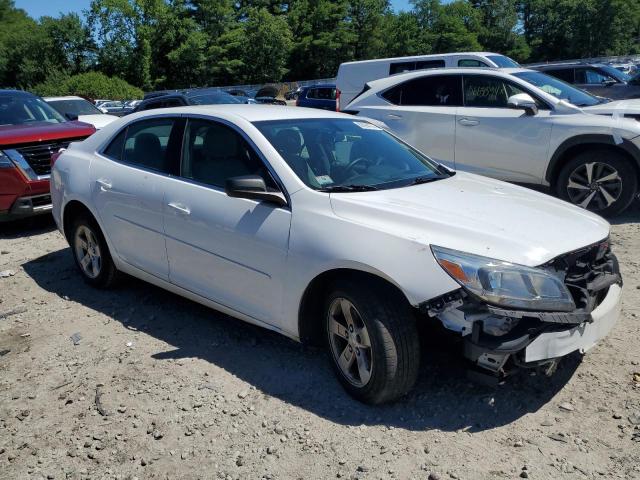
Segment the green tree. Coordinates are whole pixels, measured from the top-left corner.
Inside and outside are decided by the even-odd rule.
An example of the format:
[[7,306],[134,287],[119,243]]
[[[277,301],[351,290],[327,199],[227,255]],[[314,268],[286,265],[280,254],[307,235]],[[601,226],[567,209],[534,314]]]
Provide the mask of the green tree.
[[243,28],[244,32],[240,59],[243,64],[242,71],[243,81],[247,83],[258,83],[280,81],[287,71],[286,65],[292,45],[292,35],[286,20],[282,17],[273,15],[265,8],[250,10]]

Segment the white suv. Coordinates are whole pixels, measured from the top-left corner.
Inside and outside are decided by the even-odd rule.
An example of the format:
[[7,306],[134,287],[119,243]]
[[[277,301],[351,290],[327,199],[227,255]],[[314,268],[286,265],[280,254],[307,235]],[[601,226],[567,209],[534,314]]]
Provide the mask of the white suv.
[[613,215],[625,209],[636,196],[640,158],[640,125],[637,113],[621,102],[606,104],[600,99],[540,72],[523,69],[465,69],[457,68],[414,72],[390,77],[369,83],[366,89],[343,110],[385,122],[391,130],[409,143],[438,161],[454,168],[513,182],[551,186],[554,192],[563,199],[603,215]]
[[109,125],[82,143],[73,143],[54,163],[51,189],[55,222],[70,244],[78,269],[89,284],[100,287],[112,285],[122,271],[244,320],[301,340],[326,344],[339,379],[351,395],[373,404],[395,399],[411,388],[420,370],[420,350],[416,324],[433,319],[464,340],[466,356],[478,366],[500,376],[509,365],[532,366],[551,364],[570,352],[589,349],[612,328],[620,314],[621,282],[618,266],[608,244],[609,226],[602,218],[538,192],[469,174],[450,171],[373,124],[352,116],[311,109],[268,106],[230,105],[160,109],[128,116]]

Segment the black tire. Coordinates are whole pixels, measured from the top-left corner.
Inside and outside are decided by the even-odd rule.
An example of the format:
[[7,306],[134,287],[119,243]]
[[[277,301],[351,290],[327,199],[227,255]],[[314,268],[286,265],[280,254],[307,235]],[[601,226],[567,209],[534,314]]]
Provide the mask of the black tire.
[[[587,209],[604,216],[610,217],[619,214],[632,203],[636,195],[638,187],[638,173],[631,160],[622,153],[610,148],[596,148],[576,155],[563,166],[558,176],[555,186],[556,193],[561,198],[571,203],[579,204],[583,195],[590,195],[589,190],[569,189],[569,179],[584,178],[581,172],[588,164],[595,164],[594,169],[601,169],[604,175],[615,170],[618,174],[621,182],[617,187],[617,182],[605,184],[592,183],[594,189],[598,189],[598,185],[603,185],[610,189],[611,198],[615,197],[615,201],[607,206],[607,199],[598,191],[589,203]],[[591,179],[595,180],[595,174]]]
[[[94,287],[101,288],[109,288],[115,285],[119,277],[119,273],[115,266],[107,244],[99,226],[93,218],[85,215],[81,215],[73,221],[69,241],[74,260],[85,282]],[[93,276],[87,273],[81,262],[79,253],[76,242],[77,237],[86,231],[81,229],[86,229],[92,233],[100,255],[100,264],[97,275]]]
[[[334,283],[326,299],[323,311],[325,337],[331,362],[338,378],[345,389],[358,400],[368,404],[379,404],[395,400],[407,393],[414,385],[418,376],[420,360],[420,345],[414,316],[410,306],[402,294],[393,288],[381,282],[346,279]],[[371,371],[369,380],[364,385],[355,385],[343,372],[338,363],[337,355],[332,347],[332,342],[330,325],[332,304],[345,299],[351,303],[368,332],[370,347],[368,354],[371,358]]]

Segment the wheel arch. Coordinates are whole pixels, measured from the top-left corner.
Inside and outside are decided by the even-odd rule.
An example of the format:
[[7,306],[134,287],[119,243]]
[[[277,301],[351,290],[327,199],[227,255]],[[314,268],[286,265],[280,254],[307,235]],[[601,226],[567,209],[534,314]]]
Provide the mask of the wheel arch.
[[301,342],[307,344],[320,344],[323,337],[321,315],[322,307],[329,288],[338,278],[350,278],[362,282],[367,281],[374,282],[383,287],[392,289],[410,304],[409,300],[400,287],[391,280],[380,274],[348,267],[340,267],[324,271],[313,278],[304,291],[299,305],[298,316],[298,335]]
[[82,202],[79,200],[74,199],[67,202],[64,207],[62,213],[62,224],[64,235],[68,243],[71,244],[71,228],[75,219],[80,215],[84,214],[89,216],[97,223],[101,230],[103,230],[99,223],[97,216]]
[[544,178],[555,188],[555,182],[562,167],[574,156],[590,148],[608,148],[620,152],[630,159],[634,167],[637,174],[640,174],[640,149],[627,139],[623,139],[622,143],[617,144],[613,136],[602,134],[586,134],[572,137],[564,141],[556,150],[552,156]]

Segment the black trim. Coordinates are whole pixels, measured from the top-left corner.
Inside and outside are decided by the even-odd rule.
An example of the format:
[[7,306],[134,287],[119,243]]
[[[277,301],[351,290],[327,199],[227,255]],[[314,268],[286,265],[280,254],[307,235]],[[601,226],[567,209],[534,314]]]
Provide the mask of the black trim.
[[556,150],[552,156],[546,171],[545,178],[548,182],[552,184],[552,178],[556,172],[560,162],[567,151],[572,148],[580,145],[591,144],[598,144],[617,147],[622,149],[632,156],[636,163],[636,167],[640,167],[640,150],[634,143],[624,138],[621,144],[616,144],[615,140],[612,134],[584,134],[572,137],[564,141]]

